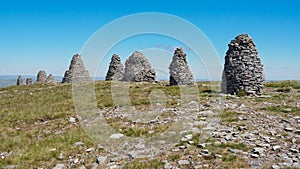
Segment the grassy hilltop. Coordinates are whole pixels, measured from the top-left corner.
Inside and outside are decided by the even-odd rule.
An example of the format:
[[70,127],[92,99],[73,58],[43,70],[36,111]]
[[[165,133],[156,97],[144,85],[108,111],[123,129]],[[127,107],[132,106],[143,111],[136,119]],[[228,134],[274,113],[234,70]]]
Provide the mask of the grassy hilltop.
[[[36,84],[28,86],[12,86],[4,88],[0,88],[0,155],[0,168],[17,165],[18,168],[53,168],[57,163],[66,164],[72,164],[73,169],[82,166],[89,168],[95,165],[96,160],[99,155],[108,155],[104,148],[93,142],[81,127],[76,115],[74,108],[72,96],[72,86],[69,84],[58,85],[48,84]],[[179,142],[178,146],[188,145],[184,150],[176,151],[172,151],[152,159],[138,160],[120,160],[122,168],[163,168],[165,163],[161,161],[167,160],[171,164],[177,164],[178,160],[187,159],[190,154],[197,163],[202,163],[205,167],[212,168],[217,165],[221,168],[250,168],[247,160],[238,155],[232,154],[229,149],[237,149],[250,153],[255,146],[237,140],[229,141],[225,143],[219,143],[216,139],[212,138],[205,140],[208,144],[205,148],[210,152],[210,156],[196,156],[203,150],[198,145],[197,135],[193,135],[192,143]],[[295,81],[287,81],[283,82],[267,82],[265,85],[265,94],[271,97],[240,97],[222,96],[231,104],[237,104],[239,108],[244,107],[248,107],[251,111],[262,112],[263,115],[278,116],[289,119],[290,117],[300,116],[300,109],[297,105],[300,98],[300,83]],[[160,84],[138,83],[132,83],[129,92],[132,104],[142,110],[147,108],[150,103],[147,97],[153,89],[158,89],[164,92],[167,98],[166,107],[176,107],[180,98],[180,92],[179,87],[173,86],[165,86],[163,82]],[[100,109],[105,109],[109,110],[115,107],[111,95],[111,82],[97,81],[95,85],[97,102]],[[210,85],[217,86],[221,83],[215,82],[198,82],[198,86],[200,101],[200,105],[208,105],[202,110],[209,110],[212,108],[207,104],[219,97],[220,88],[216,87],[212,89]],[[221,124],[225,126],[232,126],[237,128],[240,126],[247,126],[250,132],[252,127],[246,122],[237,117],[241,115],[239,110],[229,106],[225,108],[221,115]],[[129,126],[120,125],[124,134],[130,136],[140,136],[147,133],[147,130],[132,128]],[[290,134],[282,132],[279,140],[285,141],[289,138]],[[118,129],[118,122],[110,119],[109,121],[111,125]],[[264,163],[264,166],[270,167],[271,163]],[[299,138],[295,143],[300,144]],[[89,147],[94,149],[88,152]],[[294,130],[300,130],[299,126]],[[181,168],[189,168],[187,165]],[[73,161],[77,159],[76,163]]]

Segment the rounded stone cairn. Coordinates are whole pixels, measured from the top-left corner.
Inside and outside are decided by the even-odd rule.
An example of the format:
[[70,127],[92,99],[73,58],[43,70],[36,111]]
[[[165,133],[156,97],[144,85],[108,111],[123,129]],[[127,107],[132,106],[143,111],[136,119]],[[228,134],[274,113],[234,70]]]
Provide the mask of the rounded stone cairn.
[[111,59],[111,60],[108,71],[106,75],[106,76],[105,80],[108,81],[113,80],[117,80],[119,81],[123,79],[124,69],[124,67],[119,56],[116,54],[114,54]]
[[17,81],[16,85],[22,85],[23,84],[23,80],[21,75],[19,75],[17,79]]
[[85,70],[85,67],[83,62],[79,54],[75,54],[72,59],[71,62],[70,67],[69,65],[69,70],[66,71],[63,80],[62,78],[62,83],[82,82],[87,82],[91,81],[91,79],[87,70]]
[[151,66],[150,63],[147,59],[141,52],[135,51],[130,57],[126,59],[125,65],[125,69],[124,74],[123,81],[132,82],[155,82],[156,80],[156,74],[154,70]]
[[265,78],[263,71],[263,66],[259,57],[258,52],[255,45],[253,40],[248,34],[242,34],[238,36],[228,44],[229,49],[228,50],[225,57],[225,61],[223,73],[222,78],[222,93],[231,94],[237,94],[241,91],[245,92],[249,95],[256,95],[254,94],[260,95],[263,93],[263,89]]
[[40,70],[37,75],[37,78],[36,83],[46,83],[47,75],[45,71],[44,70]]
[[51,74],[50,73],[46,80],[47,83],[56,83],[56,81],[53,75]]
[[192,73],[189,67],[186,59],[186,55],[183,51],[182,48],[177,48],[174,53],[174,55],[169,67],[170,79],[169,79],[171,87],[172,86],[177,85],[181,86],[182,85],[194,85],[195,83],[195,81]]

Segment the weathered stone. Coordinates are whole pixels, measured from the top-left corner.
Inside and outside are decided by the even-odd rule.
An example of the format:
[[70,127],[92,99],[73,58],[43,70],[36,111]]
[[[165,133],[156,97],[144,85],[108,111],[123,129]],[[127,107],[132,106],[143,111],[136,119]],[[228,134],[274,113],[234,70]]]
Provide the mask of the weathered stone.
[[229,43],[229,48],[226,54],[225,58],[225,62],[223,74],[222,79],[222,92],[230,94],[238,94],[239,91],[244,91],[249,94],[256,94],[261,95],[263,91],[263,86],[265,78],[263,71],[263,66],[259,57],[257,50],[253,41],[247,34],[241,34]]
[[46,83],[47,75],[45,71],[44,70],[40,70],[37,75],[37,78],[36,83]]
[[22,85],[23,84],[23,80],[21,75],[19,75],[17,79],[17,84],[15,85]]
[[72,59],[71,62],[70,67],[69,65],[69,70],[66,71],[63,80],[62,78],[62,83],[82,82],[87,82],[91,80],[91,79],[87,70],[85,70],[85,67],[83,62],[79,54],[75,54]]
[[176,85],[194,85],[195,81],[192,73],[189,67],[186,59],[186,55],[183,51],[182,48],[177,48],[174,53],[174,55],[171,63],[169,67],[170,79],[169,78],[170,84],[171,86]]
[[26,78],[26,85],[31,85],[33,83],[33,79],[31,78]]
[[116,134],[114,134],[109,137],[112,139],[119,139],[123,137],[124,135],[125,134],[118,133]]
[[56,83],[56,81],[53,75],[51,74],[50,73],[46,80],[46,83]]
[[106,81],[113,80],[121,80],[123,79],[124,71],[124,67],[119,56],[115,54],[114,54],[111,59],[111,60],[108,71],[106,75],[105,81],[106,79]]
[[125,65],[125,69],[124,74],[123,81],[132,82],[155,82],[156,80],[156,74],[154,70],[151,66],[149,61],[147,59],[141,52],[136,51],[126,60]]

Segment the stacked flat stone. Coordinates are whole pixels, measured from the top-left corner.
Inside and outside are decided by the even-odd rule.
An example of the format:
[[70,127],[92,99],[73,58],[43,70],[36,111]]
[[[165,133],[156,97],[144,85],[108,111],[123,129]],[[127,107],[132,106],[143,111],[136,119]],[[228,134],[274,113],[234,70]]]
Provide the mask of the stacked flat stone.
[[46,83],[56,83],[56,81],[53,75],[51,74],[50,73],[46,80]]
[[141,52],[136,51],[127,59],[126,60],[125,65],[125,69],[124,74],[123,81],[132,82],[155,82],[156,80],[156,74],[154,70],[151,66],[149,61],[147,59]]
[[31,85],[33,83],[33,79],[31,78],[26,78],[26,85]]
[[228,44],[229,49],[228,50],[225,57],[225,62],[223,74],[222,79],[222,92],[230,94],[238,94],[239,91],[245,91],[249,94],[256,94],[260,95],[263,91],[263,86],[265,78],[263,71],[263,66],[259,57],[258,52],[252,38],[251,38],[246,34],[242,34],[238,36]]
[[17,79],[17,84],[15,85],[22,85],[23,84],[23,80],[21,75],[19,75]]
[[40,70],[37,75],[37,78],[36,83],[46,83],[47,75],[45,71],[44,70]]
[[69,70],[66,71],[63,80],[62,78],[62,83],[82,82],[87,82],[91,80],[91,79],[87,70],[85,70],[85,67],[83,62],[79,54],[75,54],[72,59],[71,62],[70,67],[69,65]]
[[106,75],[105,81],[106,79],[106,81],[115,80],[122,80],[123,78],[124,71],[124,67],[119,56],[115,54],[114,54],[111,59],[111,60],[108,71]]
[[176,85],[180,85],[178,86],[185,85],[194,85],[195,81],[192,73],[189,67],[186,59],[186,55],[183,51],[182,48],[177,48],[174,53],[173,59],[169,66],[170,80],[169,79],[170,83],[171,86]]

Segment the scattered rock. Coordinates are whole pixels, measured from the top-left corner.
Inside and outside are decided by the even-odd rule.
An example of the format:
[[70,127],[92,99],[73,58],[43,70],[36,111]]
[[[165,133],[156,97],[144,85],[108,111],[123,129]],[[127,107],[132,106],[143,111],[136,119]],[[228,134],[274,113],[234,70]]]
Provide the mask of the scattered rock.
[[77,142],[73,145],[77,146],[81,146],[85,144],[82,142]]
[[198,144],[197,147],[200,148],[205,148],[206,146],[206,144],[204,143],[200,144]]
[[254,43],[252,39],[246,34],[241,34],[231,41],[228,46],[229,48],[226,54],[225,59],[224,69],[222,79],[222,92],[230,94],[238,94],[238,92],[243,90],[247,93],[249,93],[261,95],[263,91],[263,84],[265,80],[263,70],[263,66],[259,57],[258,58],[258,53]]
[[83,62],[79,54],[75,54],[72,59],[71,62],[70,67],[69,65],[69,70],[66,71],[63,80],[62,78],[62,83],[82,82],[86,82],[91,81],[91,79],[87,70],[85,70],[85,67]]
[[280,169],[280,166],[276,165],[272,165],[272,169]]
[[278,145],[275,146],[273,146],[272,149],[274,151],[276,151],[280,149],[282,147]]
[[71,116],[69,120],[71,123],[75,123],[76,122],[76,118],[72,117]]
[[251,154],[249,155],[253,158],[259,158],[259,155],[257,154]]
[[125,134],[118,133],[116,134],[114,134],[109,137],[112,139],[119,139],[123,137],[124,135]]
[[293,128],[287,127],[283,129],[288,132],[292,132],[293,130]]
[[189,165],[191,163],[187,160],[179,160],[177,163],[180,165]]
[[124,71],[124,67],[119,56],[115,54],[114,54],[111,59],[111,60],[108,71],[106,75],[105,81],[106,79],[106,81],[113,80],[121,80],[123,79]]
[[230,147],[229,151],[235,154],[239,154],[243,152],[243,150],[235,149],[231,149]]
[[65,165],[63,164],[56,164],[56,166],[52,168],[55,169],[63,169]]
[[102,164],[106,162],[107,158],[107,156],[98,156],[96,160],[97,165],[98,164]]
[[192,73],[189,67],[186,59],[186,55],[183,51],[182,48],[177,48],[174,53],[174,55],[171,63],[169,67],[170,79],[169,78],[170,84],[171,86],[176,85],[180,85],[178,86],[185,85],[194,85],[195,81]]
[[124,74],[123,81],[132,82],[155,82],[156,80],[156,74],[153,68],[151,67],[150,63],[147,59],[141,52],[136,51],[127,59],[126,60],[125,65],[125,69]]
[[94,148],[89,148],[85,150],[87,153],[94,151]]

